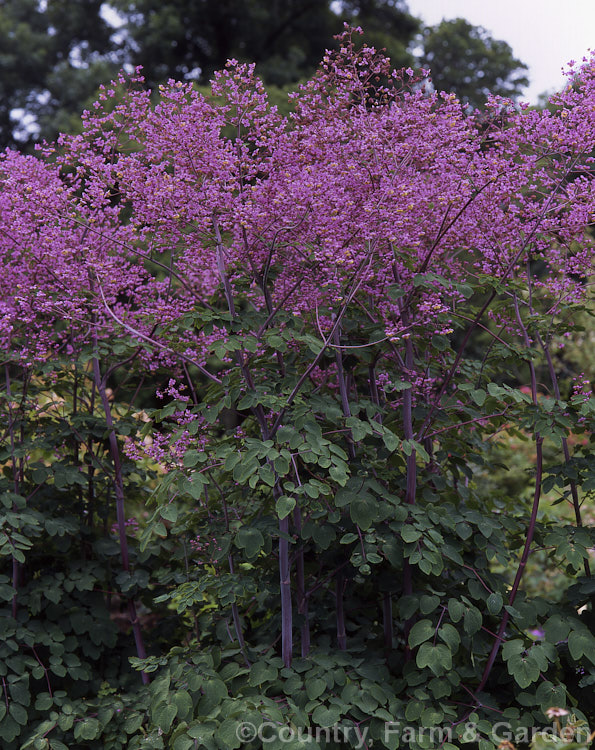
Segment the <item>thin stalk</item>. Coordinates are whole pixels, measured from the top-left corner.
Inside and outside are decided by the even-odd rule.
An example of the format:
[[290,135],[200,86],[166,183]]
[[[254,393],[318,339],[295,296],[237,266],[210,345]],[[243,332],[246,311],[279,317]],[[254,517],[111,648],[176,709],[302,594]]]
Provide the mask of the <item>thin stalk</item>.
[[[340,346],[340,329],[338,326],[333,333],[333,342],[337,348],[335,348],[335,357],[341,402],[343,414],[345,418],[350,418],[351,412],[349,402],[347,385],[343,365],[343,355]],[[354,442],[351,430],[348,432],[347,444],[349,459],[352,460],[356,457]]]
[[345,623],[344,604],[344,599],[345,579],[342,571],[339,571],[336,576],[336,611],[337,635],[338,649],[345,651],[347,648]]
[[[543,438],[539,433],[535,433],[536,455],[536,472],[535,485],[532,508],[521,558],[509,596],[508,602],[509,608],[513,605],[517,595],[521,581],[530,553],[535,531],[541,494],[543,471]],[[508,609],[506,608],[499,627],[480,682],[475,692],[480,692],[487,683],[501,644],[510,616]],[[520,312],[516,295],[513,296],[517,321],[522,331],[525,344],[529,349],[531,343],[526,326],[523,321]],[[528,360],[531,383],[531,388],[533,404],[537,407],[537,381],[535,368],[531,359]]]
[[[539,331],[535,331],[536,338],[543,350],[546,360],[555,398],[559,402],[561,397],[558,380],[550,350],[540,335]],[[571,494],[575,516],[576,524],[579,528],[583,526],[581,513],[581,509],[576,482],[570,479],[570,484]],[[528,304],[530,314],[533,314],[533,295],[532,276],[530,262],[527,260],[526,267],[529,293]],[[562,444],[565,463],[569,464],[571,457],[568,442],[566,437],[562,437]],[[590,577],[591,573],[589,561],[585,558],[584,563],[585,576]],[[518,308],[516,308],[518,317]]]
[[[369,391],[371,400],[380,410],[380,399],[376,379],[375,368],[375,364],[370,364],[368,369]],[[374,420],[381,424],[382,424],[382,415],[380,412],[374,416]]]
[[[406,461],[406,489],[405,502],[409,505],[415,505],[416,497],[417,474],[416,451],[412,450]],[[402,411],[403,419],[403,431],[406,440],[414,440],[412,409],[413,397],[412,388],[404,390]],[[405,559],[403,566],[403,594],[408,596],[413,594],[413,576],[412,569],[409,559]],[[408,636],[414,621],[410,617],[405,623],[404,629],[405,645],[404,657],[406,662],[411,660],[412,656],[408,643]],[[406,339],[406,347],[405,366],[407,374],[413,370],[413,345],[411,339]]]
[[[15,449],[14,422],[12,408],[12,398],[10,374],[8,363],[5,367],[6,388],[9,417],[9,429],[11,452],[11,464],[13,475],[13,488],[15,495],[19,495],[19,477],[15,457]],[[14,592],[11,603],[11,611],[12,617],[16,619],[18,610],[18,593],[20,580],[20,564],[13,554],[12,561],[12,585]],[[13,512],[18,509],[13,504]]]
[[[543,452],[542,448],[543,440],[542,436],[536,435],[536,480],[532,509],[522,555],[509,596],[508,605],[512,606],[516,598],[520,584],[530,553],[536,525],[541,492],[543,465]],[[510,616],[509,611],[505,610],[503,617],[498,630],[480,682],[475,692],[480,692],[487,683],[502,641]]]
[[385,650],[388,654],[392,650],[393,644],[393,627],[392,604],[392,593],[387,591],[383,596],[383,629]]
[[[293,624],[289,546],[289,518],[279,519],[279,543],[278,547],[279,563],[280,596],[282,629],[281,637],[282,643],[282,657],[285,667],[291,666],[293,649]],[[231,318],[236,318],[236,312],[231,285],[226,273],[223,243],[218,223],[214,218],[213,223],[217,248],[216,254],[218,270]],[[263,440],[269,439],[271,435],[262,405],[258,405],[252,410],[260,428]],[[245,362],[243,351],[238,351],[237,356],[237,362],[245,382],[250,389],[254,391],[254,384],[250,371]],[[282,496],[283,492],[278,476],[275,471],[275,483],[273,487],[273,496],[275,500]]]
[[[130,573],[130,567],[128,545],[126,536],[125,515],[125,498],[123,478],[120,456],[111,409],[106,391],[105,383],[101,376],[99,361],[95,356],[93,362],[93,368],[96,386],[102,405],[109,433],[108,438],[114,473],[114,488],[116,499],[116,510],[122,567],[124,571]],[[146,659],[146,650],[134,599],[130,596],[127,601],[129,619],[133,632],[138,659]],[[142,670],[141,675],[143,684],[148,684],[150,680],[148,674]]]
[[[300,631],[301,641],[301,656],[304,658],[309,655],[311,642],[308,607],[308,598],[306,594],[305,575],[304,546],[301,539],[302,525],[302,517],[301,510],[297,503],[299,498],[296,498],[296,505],[293,512],[293,520],[294,530],[299,540],[298,547],[296,554],[296,588],[297,610],[299,615],[303,618]],[[292,461],[297,484],[301,487],[301,482],[295,457],[292,457]]]
[[[538,332],[536,336],[544,352],[555,398],[559,402],[561,398],[558,380],[551,354],[549,349]],[[577,486],[575,480],[570,480],[570,487],[573,507],[575,516],[576,524],[579,528],[583,526],[580,503]],[[566,437],[562,437],[562,445],[565,463],[569,464],[571,457],[568,441]],[[591,577],[591,573],[589,561],[585,558],[584,563],[585,576]]]
[[[343,366],[343,355],[340,345],[340,340],[341,330],[338,326],[333,332],[332,340],[335,347],[335,358],[337,369],[337,375],[343,415],[346,419],[351,416],[351,412],[348,395],[349,394]],[[344,597],[345,579],[342,569],[337,573],[336,580],[336,608],[337,636],[338,646],[340,650],[346,650],[347,646],[345,620],[344,607]],[[352,432],[350,429],[347,434],[347,444],[349,461],[353,461],[356,456],[355,445]],[[358,531],[361,539],[361,532],[358,526]]]
[[[284,665],[287,667],[291,666],[293,647],[293,629],[291,585],[290,574],[289,543],[289,517],[279,520],[279,566],[280,586],[282,629],[282,657]],[[274,488],[274,495],[278,495],[279,491]]]
[[[251,664],[247,654],[246,648],[241,625],[239,610],[236,602],[234,601],[231,606],[232,616],[237,639],[246,664],[250,668]],[[216,484],[218,490],[221,497],[222,505],[224,516],[226,532],[229,533],[230,527],[228,509],[224,494],[220,486]],[[230,552],[228,556],[228,562],[230,574],[235,576],[235,567],[232,553]]]
[[[392,594],[389,590],[383,593],[382,605],[383,621],[383,633],[386,656],[392,651],[393,645],[393,625]],[[368,370],[368,375],[370,399],[376,406],[380,408],[380,401],[376,379],[375,364],[370,364]],[[380,412],[373,417],[376,422],[382,425],[382,414]]]

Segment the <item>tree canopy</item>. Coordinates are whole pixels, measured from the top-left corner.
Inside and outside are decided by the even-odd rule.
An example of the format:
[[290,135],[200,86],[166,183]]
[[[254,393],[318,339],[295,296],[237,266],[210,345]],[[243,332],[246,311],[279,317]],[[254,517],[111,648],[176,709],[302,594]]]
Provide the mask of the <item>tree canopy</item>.
[[525,74],[528,66],[514,57],[511,47],[504,41],[493,39],[484,28],[472,25],[465,19],[444,20],[437,26],[426,28],[423,33],[424,63],[431,69],[433,85],[436,89],[454,92],[465,103],[474,108],[482,106],[490,93],[514,99],[519,97],[523,89],[529,82]]
[[[142,66],[146,81],[153,87],[170,79],[204,83],[231,58],[244,62],[254,62],[267,87],[286,87],[308,78],[345,23],[364,28],[366,43],[385,50],[396,69],[422,62],[432,68],[435,87],[453,91],[466,103],[476,106],[484,102],[487,92],[517,96],[526,82],[524,65],[515,59],[508,44],[491,39],[486,31],[459,19],[423,31],[420,20],[411,15],[404,0],[197,0],[111,0],[110,4],[95,0],[47,0],[5,0],[0,7],[0,144],[27,148],[38,138],[54,139],[59,133],[75,130],[81,112],[93,103],[99,84],[114,76],[120,67]],[[122,22],[119,29],[109,23],[105,11],[110,8]],[[411,50],[421,37],[425,51],[417,60]]]
[[53,136],[61,129],[67,129],[71,117],[79,117],[86,99],[91,96],[101,82],[107,80],[118,68],[117,59],[109,56],[116,50],[112,38],[113,30],[100,14],[102,0],[49,0],[43,5],[37,0],[4,0],[0,5],[0,145],[22,144],[38,133]]

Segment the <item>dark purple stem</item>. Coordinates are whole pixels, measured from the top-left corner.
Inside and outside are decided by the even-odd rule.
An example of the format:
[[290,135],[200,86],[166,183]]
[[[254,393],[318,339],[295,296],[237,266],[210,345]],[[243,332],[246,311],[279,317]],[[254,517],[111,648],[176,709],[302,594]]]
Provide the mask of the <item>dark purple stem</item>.
[[[523,574],[530,554],[536,526],[541,493],[543,469],[543,438],[537,432],[535,436],[536,450],[536,470],[535,487],[532,508],[522,555],[509,596],[508,605],[512,606],[516,598]],[[510,616],[509,610],[505,610],[481,679],[476,692],[481,692],[488,680],[499,650]],[[537,379],[533,363],[529,358],[528,362],[531,381],[532,401],[537,407]],[[530,341],[527,329],[522,319],[515,295],[514,302],[517,321],[523,333],[525,344],[530,349]]]
[[[297,497],[293,515],[294,529],[299,541],[299,544],[296,555],[296,594],[298,614],[302,616],[303,619],[301,627],[301,656],[306,657],[309,655],[311,642],[310,637],[310,630],[308,608],[308,597],[306,593],[305,576],[304,547],[301,537],[302,525],[302,517],[301,510],[297,504]],[[292,462],[296,479],[298,486],[302,485],[299,473],[296,458],[292,456]]]
[[[343,365],[343,356],[340,347],[340,329],[339,327],[334,330],[332,340],[335,347],[335,358],[337,369],[337,374],[342,410],[345,418],[349,418],[351,415],[346,382]],[[351,460],[355,459],[355,449],[353,437],[349,430],[347,441],[348,455]]]
[[[406,468],[406,489],[405,502],[409,505],[415,505],[416,497],[417,471],[416,452],[413,448],[407,457]],[[411,388],[404,391],[403,400],[403,429],[405,440],[414,440],[412,412],[413,393]],[[405,558],[403,568],[403,595],[411,595],[413,591],[412,569],[409,560]],[[406,351],[405,364],[407,375],[413,371],[413,345],[411,339],[406,340]],[[411,617],[406,622],[404,627],[405,647],[405,661],[409,661],[412,657],[407,641],[413,622]]]
[[384,643],[386,651],[389,652],[392,650],[393,642],[393,627],[392,604],[392,596],[390,592],[385,592],[383,598],[383,621]]
[[292,609],[289,550],[289,518],[279,519],[279,563],[282,627],[282,657],[285,667],[291,667],[293,646]]
[[[538,333],[537,338],[543,349],[546,359],[553,389],[556,400],[560,401],[561,398],[558,381],[554,365],[549,348]],[[579,528],[583,526],[580,503],[577,486],[575,480],[570,480],[570,487],[572,500],[576,523]],[[562,444],[564,457],[567,464],[570,462],[571,458],[567,437],[562,437]],[[584,563],[585,576],[591,577],[591,573],[589,561],[585,558]]]
[[344,597],[345,579],[342,571],[339,571],[336,576],[336,610],[337,636],[338,648],[343,651],[347,649],[344,607]]
[[[5,367],[6,386],[9,417],[9,430],[11,450],[11,463],[13,474],[13,487],[15,495],[19,495],[19,479],[15,457],[15,447],[14,424],[11,399],[12,401],[11,385],[9,368],[8,363]],[[12,585],[14,592],[11,603],[11,611],[12,617],[16,619],[18,606],[18,594],[20,574],[20,564],[14,556],[12,558]],[[16,511],[16,506],[13,506],[13,511]]]
[[[246,664],[250,668],[251,664],[248,658],[241,625],[239,610],[236,602],[233,602],[231,606],[232,616],[237,639]],[[221,498],[226,530],[228,534],[230,529],[229,516],[227,505],[224,494],[221,488],[217,485]],[[235,570],[233,556],[230,551],[228,557],[229,571],[232,576],[235,575]]]
[[[114,488],[116,499],[116,511],[122,567],[124,571],[130,572],[128,545],[126,536],[125,513],[125,497],[120,454],[115,431],[111,409],[104,381],[101,376],[98,358],[93,357],[93,368],[96,386],[102,405],[109,433],[108,437],[114,473]],[[133,632],[138,659],[146,659],[146,652],[141,629],[134,600],[131,596],[127,601],[129,618]],[[147,672],[141,671],[142,684],[148,684],[150,680]]]

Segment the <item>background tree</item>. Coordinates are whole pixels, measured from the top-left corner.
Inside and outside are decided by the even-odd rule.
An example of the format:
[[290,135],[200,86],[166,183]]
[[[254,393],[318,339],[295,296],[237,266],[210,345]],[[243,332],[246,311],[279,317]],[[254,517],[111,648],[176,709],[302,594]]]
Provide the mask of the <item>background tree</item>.
[[474,26],[464,19],[459,18],[452,20],[445,20],[436,26],[426,28],[423,33],[423,44],[424,52],[420,61],[431,69],[433,85],[436,89],[454,92],[465,103],[474,108],[482,107],[489,93],[517,99],[521,94],[523,89],[529,82],[524,72],[528,66],[514,57],[511,47],[506,42],[491,38],[487,31],[481,27]]
[[400,0],[344,0],[341,4],[341,14],[343,18],[353,25],[363,27],[365,34],[366,43],[374,46],[378,49],[384,49],[395,67],[405,67],[413,63],[414,59],[410,49],[412,41],[421,28],[421,21],[410,14],[405,3]]
[[37,134],[54,136],[61,129],[68,129],[72,117],[78,118],[86,100],[102,81],[107,81],[119,66],[112,37],[113,30],[100,15],[102,0],[49,0],[43,5],[37,0],[4,0],[0,6],[0,146],[15,145],[23,147]]
[[[215,71],[223,67],[228,58],[257,62],[257,70],[278,103],[286,104],[285,89],[310,76],[344,22],[364,28],[366,42],[386,51],[396,68],[416,64],[411,49],[421,28],[421,22],[409,13],[404,0],[222,0],[113,0],[109,4],[96,0],[5,0],[0,7],[0,144],[29,149],[37,138],[54,139],[59,133],[77,130],[80,113],[93,104],[99,83],[109,80],[121,66],[143,65],[145,78],[152,88],[170,78],[207,83]],[[491,39],[486,31],[460,19],[424,31],[421,37],[425,51],[418,61],[432,68],[435,87],[454,91],[466,102],[478,107],[489,92],[517,96],[527,81],[522,72],[527,68],[514,58],[508,44]],[[101,8],[116,11],[122,26],[111,25]]]
[[178,79],[200,78],[204,83],[230,58],[257,63],[259,73],[268,84],[282,86],[307,77],[314,71],[326,48],[333,45],[332,37],[341,30],[343,20],[365,27],[367,42],[386,49],[397,67],[411,63],[412,58],[407,49],[420,25],[419,20],[410,15],[401,0],[347,0],[339,4],[317,0],[275,0],[271,2],[235,0],[203,0],[193,3],[182,0],[113,0],[113,5],[126,21],[125,28],[130,43],[129,58],[135,64],[141,64],[149,81],[161,81],[170,77]]
[[231,58],[257,62],[270,83],[281,84],[297,80],[311,72],[337,29],[337,18],[330,8],[330,3],[316,0],[276,0],[272,2],[233,0],[206,0],[190,3],[185,0],[133,0],[115,0],[112,4],[123,17],[129,44],[128,53],[133,64],[141,64],[148,81],[162,81],[170,77],[184,80],[200,78],[204,83]]

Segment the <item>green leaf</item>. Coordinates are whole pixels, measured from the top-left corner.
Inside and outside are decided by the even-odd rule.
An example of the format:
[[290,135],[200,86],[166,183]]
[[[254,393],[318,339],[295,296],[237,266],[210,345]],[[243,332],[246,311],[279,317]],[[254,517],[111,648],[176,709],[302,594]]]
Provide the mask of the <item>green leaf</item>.
[[502,658],[506,661],[515,656],[521,654],[525,650],[525,646],[522,640],[518,639],[514,639],[504,643],[502,650]]
[[388,451],[393,452],[399,448],[401,440],[391,431],[385,428],[383,431],[382,436],[383,441]]
[[563,685],[553,683],[549,681],[541,682],[536,691],[535,696],[541,707],[542,711],[550,707],[559,707],[564,708],[566,704],[566,691]]
[[21,705],[12,701],[9,706],[9,713],[12,718],[19,724],[23,726],[27,725],[28,718],[28,714],[25,708]]
[[460,637],[458,631],[453,625],[446,623],[438,631],[439,638],[445,642],[453,654],[458,650],[460,643]]
[[481,629],[482,623],[482,616],[480,611],[476,607],[471,607],[465,612],[464,621],[464,630],[469,635],[473,635]]
[[243,527],[237,533],[235,542],[238,547],[245,550],[247,557],[251,558],[257,555],[264,545],[264,538],[259,529],[248,527]]
[[202,686],[204,693],[198,704],[197,711],[197,716],[205,716],[211,713],[215,707],[220,706],[224,700],[228,695],[227,687],[223,681],[215,678],[216,679],[205,680]]
[[578,661],[584,656],[586,656],[595,664],[595,637],[586,631],[572,631],[568,637],[568,646],[571,656]]
[[448,607],[449,615],[452,621],[456,623],[462,619],[465,613],[465,607],[463,603],[452,598],[448,600]]
[[503,604],[503,598],[501,594],[497,593],[493,593],[488,596],[487,601],[487,606],[489,613],[493,615],[497,615],[501,611]]
[[266,464],[258,468],[258,475],[261,480],[270,487],[274,487],[276,481],[274,472],[270,465]]
[[408,641],[410,648],[414,648],[434,636],[435,628],[431,621],[427,619],[423,619],[414,624],[410,631]]
[[376,518],[377,514],[377,503],[375,499],[369,495],[364,495],[361,497],[357,497],[350,503],[350,514],[352,521],[365,531],[369,529]]
[[337,723],[341,716],[341,710],[336,706],[332,705],[328,707],[321,705],[314,709],[312,715],[312,719],[315,724],[322,727],[332,727]]
[[178,517],[178,509],[174,504],[170,504],[165,506],[160,509],[160,513],[161,517],[170,522],[175,523]]
[[100,732],[100,725],[97,719],[88,717],[75,724],[74,735],[76,739],[93,740],[99,736]]
[[306,692],[310,700],[314,700],[320,697],[327,689],[327,685],[326,681],[319,678],[314,679],[306,681]]
[[242,727],[242,723],[235,719],[228,718],[224,720],[216,731],[215,736],[220,746],[226,749],[234,750],[240,747],[242,743],[240,733]]
[[477,405],[481,407],[485,402],[487,394],[483,389],[476,389],[471,392],[471,396],[473,400]]
[[420,599],[420,612],[425,615],[429,614],[436,610],[440,603],[440,598],[434,595],[422,595]]
[[250,677],[249,681],[250,685],[254,687],[267,682],[270,682],[276,679],[278,675],[278,668],[264,661],[260,661],[253,664],[250,670]]
[[8,584],[2,583],[0,586],[0,599],[4,601],[10,601],[14,596],[16,592],[14,588]]
[[193,717],[193,702],[189,693],[185,690],[177,690],[173,693],[172,700],[177,707],[177,716],[180,721],[190,721]]
[[152,712],[153,720],[165,734],[169,733],[172,724],[177,714],[177,705],[170,703],[160,703]]
[[429,667],[436,676],[443,674],[452,668],[452,656],[448,647],[443,644],[433,645],[429,643],[423,643],[420,647],[416,657],[416,663],[419,668]]
[[192,750],[195,746],[194,740],[184,733],[185,734],[178,735],[173,739],[172,750]]
[[507,665],[510,674],[512,675],[519,686],[524,689],[534,682],[539,679],[540,672],[539,667],[530,656],[515,655],[510,658]]
[[295,498],[283,495],[277,499],[276,504],[276,511],[279,519],[283,519],[287,517],[293,510],[295,508],[296,502]]
[[547,641],[554,644],[566,640],[570,632],[570,626],[566,620],[560,615],[553,615],[544,623],[543,628]]
[[423,536],[422,532],[411,525],[407,524],[402,527],[401,532],[401,536],[404,541],[408,543],[412,543],[416,541]]
[[47,711],[53,704],[53,699],[49,693],[43,692],[38,695],[35,702],[35,709],[41,711]]
[[141,726],[143,722],[143,715],[139,713],[134,713],[127,716],[124,723],[124,729],[127,734],[134,734]]

